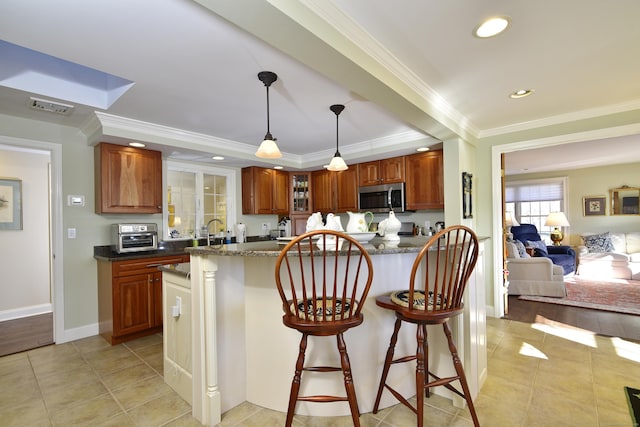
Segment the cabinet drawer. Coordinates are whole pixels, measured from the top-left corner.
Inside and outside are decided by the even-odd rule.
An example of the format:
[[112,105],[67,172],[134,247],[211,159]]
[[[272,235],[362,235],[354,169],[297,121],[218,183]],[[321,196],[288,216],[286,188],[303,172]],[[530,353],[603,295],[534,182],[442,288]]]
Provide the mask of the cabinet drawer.
[[189,262],[189,254],[180,255],[152,258],[147,258],[113,262],[112,269],[112,274],[114,277],[119,276],[124,276],[153,272],[157,271],[157,267],[161,265]]

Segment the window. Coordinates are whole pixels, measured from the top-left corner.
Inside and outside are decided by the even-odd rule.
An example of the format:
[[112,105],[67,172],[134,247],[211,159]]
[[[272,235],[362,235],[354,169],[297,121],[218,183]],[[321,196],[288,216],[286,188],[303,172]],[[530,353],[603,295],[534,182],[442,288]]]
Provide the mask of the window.
[[542,239],[548,244],[552,244],[550,234],[553,228],[548,226],[544,226],[545,221],[549,213],[554,212],[565,212],[566,200],[566,178],[558,178],[508,182],[505,185],[505,211],[511,212],[519,223],[532,224],[536,226]]
[[167,206],[164,214],[165,234],[166,238],[191,238],[195,236],[202,237],[207,233],[203,230],[209,225],[209,233],[223,236],[226,230],[230,230],[232,225],[235,221],[235,209],[234,204],[229,202],[234,200],[235,178],[235,171],[174,162],[167,162],[166,194]]

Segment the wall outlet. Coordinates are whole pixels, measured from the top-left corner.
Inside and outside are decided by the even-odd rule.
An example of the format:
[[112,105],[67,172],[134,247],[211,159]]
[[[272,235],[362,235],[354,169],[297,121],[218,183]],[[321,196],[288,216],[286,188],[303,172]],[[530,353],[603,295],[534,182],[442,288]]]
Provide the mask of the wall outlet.
[[270,223],[262,223],[261,225],[262,235],[268,235],[269,233],[270,227]]

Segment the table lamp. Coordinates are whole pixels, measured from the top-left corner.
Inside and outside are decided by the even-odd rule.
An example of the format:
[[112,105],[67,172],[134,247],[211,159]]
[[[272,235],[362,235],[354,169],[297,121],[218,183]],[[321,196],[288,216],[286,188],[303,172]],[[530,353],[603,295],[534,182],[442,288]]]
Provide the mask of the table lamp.
[[512,213],[507,211],[505,214],[504,223],[505,221],[505,233],[508,240],[512,240],[513,236],[511,232],[511,227],[514,226],[518,226],[520,225],[513,214]]
[[569,222],[563,212],[553,212],[548,215],[544,225],[547,226],[554,227],[554,230],[550,233],[550,237],[552,241],[554,246],[560,246],[561,243],[564,237],[562,232],[559,227],[566,227],[570,226]]

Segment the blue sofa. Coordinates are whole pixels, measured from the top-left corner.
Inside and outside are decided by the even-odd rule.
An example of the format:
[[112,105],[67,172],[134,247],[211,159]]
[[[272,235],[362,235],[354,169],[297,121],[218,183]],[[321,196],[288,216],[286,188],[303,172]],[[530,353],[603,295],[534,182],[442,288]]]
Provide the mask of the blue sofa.
[[576,269],[576,255],[575,250],[568,246],[556,246],[543,244],[536,226],[532,224],[520,224],[522,225],[510,227],[514,240],[518,240],[526,246],[533,246],[526,242],[533,242],[535,249],[535,256],[543,256],[549,258],[556,265],[562,266],[565,275],[574,273]]

